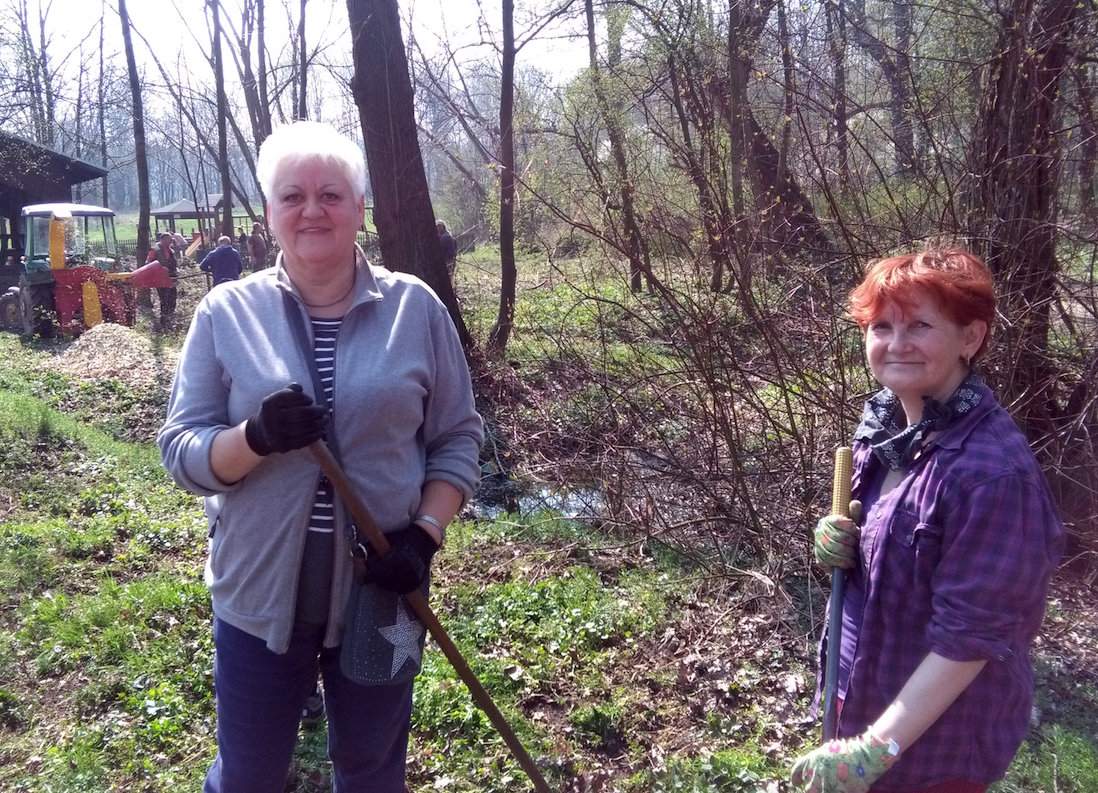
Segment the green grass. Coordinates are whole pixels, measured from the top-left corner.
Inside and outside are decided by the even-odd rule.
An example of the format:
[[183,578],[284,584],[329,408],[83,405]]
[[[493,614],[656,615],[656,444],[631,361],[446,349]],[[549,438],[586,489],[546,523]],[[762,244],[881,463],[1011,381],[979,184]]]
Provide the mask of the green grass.
[[651,775],[643,775],[636,780],[634,790],[652,793],[756,793],[764,788],[768,776],[781,775],[781,769],[772,768],[758,752],[734,749],[722,751],[687,760],[672,760],[664,770]]
[[1042,730],[1024,744],[1015,759],[1006,779],[993,787],[993,793],[1098,793],[1098,752],[1093,733],[1085,734],[1056,724]]

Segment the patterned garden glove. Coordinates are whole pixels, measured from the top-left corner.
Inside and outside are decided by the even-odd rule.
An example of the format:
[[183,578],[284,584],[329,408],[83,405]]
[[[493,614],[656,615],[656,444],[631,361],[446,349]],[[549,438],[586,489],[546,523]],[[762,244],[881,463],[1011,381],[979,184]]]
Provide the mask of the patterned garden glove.
[[791,781],[795,788],[803,788],[810,793],[866,793],[872,786],[895,762],[899,754],[898,746],[893,742],[880,739],[868,730],[857,738],[835,739],[800,757],[792,768]]
[[850,503],[850,518],[834,515],[830,515],[821,519],[815,530],[814,552],[817,562],[825,567],[853,568],[857,563],[857,553],[859,538],[859,530],[856,524],[861,512],[861,503],[855,500]]

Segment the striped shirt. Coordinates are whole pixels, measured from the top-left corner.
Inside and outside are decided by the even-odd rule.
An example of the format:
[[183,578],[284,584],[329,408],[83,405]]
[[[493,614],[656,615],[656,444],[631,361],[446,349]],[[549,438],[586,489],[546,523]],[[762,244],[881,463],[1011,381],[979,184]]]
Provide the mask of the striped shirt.
[[[335,516],[334,491],[331,482],[322,474],[319,479],[310,516],[297,594],[296,621],[309,624],[324,624],[327,620],[329,606],[334,546]],[[311,318],[314,341],[313,354],[324,395],[324,401],[331,409],[334,393],[335,348],[342,318],[330,319]]]
[[[342,318],[330,319],[311,318],[314,338],[314,357],[327,405],[331,407],[333,400],[333,394],[336,341]],[[309,525],[309,532],[333,533],[334,528],[334,492],[330,482],[323,475],[319,481]]]

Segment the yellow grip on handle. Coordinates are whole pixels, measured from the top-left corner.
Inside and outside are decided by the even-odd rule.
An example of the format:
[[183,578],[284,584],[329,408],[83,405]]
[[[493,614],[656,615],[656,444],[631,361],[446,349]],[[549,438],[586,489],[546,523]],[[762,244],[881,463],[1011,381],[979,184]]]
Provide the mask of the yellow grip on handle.
[[831,514],[849,517],[852,471],[853,467],[852,448],[843,446],[836,449],[833,480]]

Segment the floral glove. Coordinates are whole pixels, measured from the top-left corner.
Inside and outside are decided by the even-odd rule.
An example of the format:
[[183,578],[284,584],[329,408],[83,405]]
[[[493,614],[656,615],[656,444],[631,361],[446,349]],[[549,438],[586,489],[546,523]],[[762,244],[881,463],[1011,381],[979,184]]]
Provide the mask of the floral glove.
[[895,742],[882,740],[868,730],[859,737],[832,740],[799,758],[794,764],[791,776],[792,784],[798,788],[802,787],[810,793],[866,793],[879,778],[888,770],[898,757],[899,749]]
[[859,531],[856,522],[860,516],[861,503],[855,500],[850,503],[851,519],[836,515],[830,515],[821,519],[818,523],[814,535],[814,551],[817,562],[823,567],[853,568],[857,563],[857,553],[859,538]]

